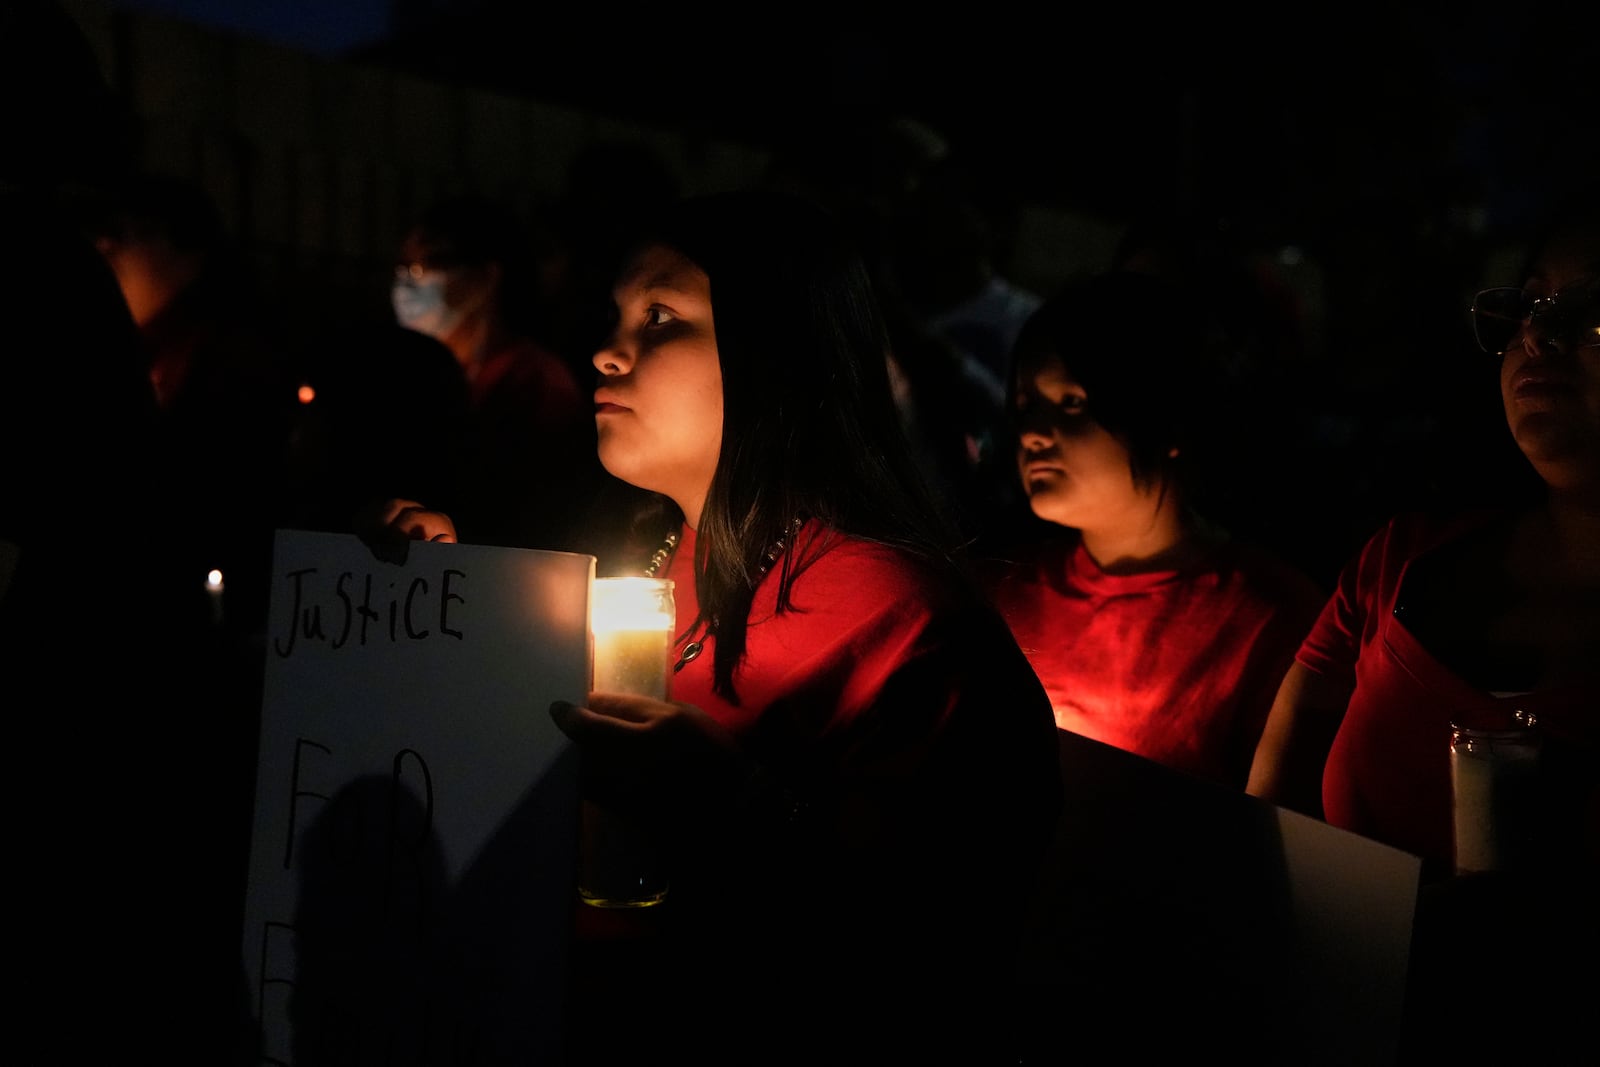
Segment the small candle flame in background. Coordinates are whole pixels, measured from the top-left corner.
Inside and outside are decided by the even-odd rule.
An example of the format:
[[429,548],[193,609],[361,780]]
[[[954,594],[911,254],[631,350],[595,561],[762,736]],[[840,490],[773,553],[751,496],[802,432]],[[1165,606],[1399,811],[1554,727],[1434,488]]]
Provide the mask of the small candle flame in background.
[[223,607],[224,583],[222,570],[213,568],[208,572],[206,580],[206,588],[210,599],[213,624],[220,626],[223,621]]

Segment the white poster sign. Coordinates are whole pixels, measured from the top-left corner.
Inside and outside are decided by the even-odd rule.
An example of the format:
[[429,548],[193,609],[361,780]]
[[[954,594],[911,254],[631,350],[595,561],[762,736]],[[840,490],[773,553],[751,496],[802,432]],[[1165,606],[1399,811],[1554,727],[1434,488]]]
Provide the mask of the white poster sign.
[[404,565],[381,561],[354,536],[280,530],[276,535],[243,953],[265,1063],[409,1064],[559,1060],[563,988],[573,900],[577,787],[574,751],[547,714],[552,700],[583,701],[588,687],[588,611],[595,564],[593,556],[455,544],[412,543]]

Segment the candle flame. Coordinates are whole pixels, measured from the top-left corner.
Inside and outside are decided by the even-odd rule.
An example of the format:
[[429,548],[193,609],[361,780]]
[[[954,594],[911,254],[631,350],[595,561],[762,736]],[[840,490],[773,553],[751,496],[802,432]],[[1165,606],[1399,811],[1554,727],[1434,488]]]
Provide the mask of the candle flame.
[[674,614],[664,609],[661,594],[664,579],[622,577],[595,580],[592,607],[592,631],[597,634],[626,630],[652,630],[670,632],[675,624]]

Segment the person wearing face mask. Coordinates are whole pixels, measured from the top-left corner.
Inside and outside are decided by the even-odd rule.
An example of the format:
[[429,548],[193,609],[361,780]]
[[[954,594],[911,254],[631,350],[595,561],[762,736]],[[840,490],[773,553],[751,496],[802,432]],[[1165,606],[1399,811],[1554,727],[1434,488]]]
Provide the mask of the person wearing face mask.
[[469,409],[460,464],[448,502],[465,535],[480,543],[548,550],[599,552],[590,535],[590,512],[608,480],[596,459],[592,406],[567,362],[540,342],[524,310],[533,306],[532,243],[520,219],[507,206],[480,196],[462,196],[436,202],[420,215],[402,240],[390,294],[397,323],[439,341],[452,352],[468,383]]
[[1014,348],[1010,387],[1018,472],[1031,515],[988,548],[990,592],[1050,694],[1057,726],[1230,789],[1241,789],[1276,686],[1324,597],[1310,578],[1262,548],[1237,537],[1204,513],[1205,425],[1219,418],[1221,370],[1207,374],[1202,322],[1174,283],[1138,272],[1110,272],[1071,283],[1048,299],[1025,323]]
[[404,327],[441,341],[457,329],[464,315],[463,309],[449,307],[445,300],[445,290],[449,274],[443,269],[431,269],[418,262],[398,265],[392,293],[392,301],[397,322]]

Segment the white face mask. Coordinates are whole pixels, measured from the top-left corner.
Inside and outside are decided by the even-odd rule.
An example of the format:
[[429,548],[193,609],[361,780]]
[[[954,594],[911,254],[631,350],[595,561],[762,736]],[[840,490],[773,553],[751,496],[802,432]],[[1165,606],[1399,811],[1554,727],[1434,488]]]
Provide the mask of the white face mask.
[[397,274],[391,293],[392,303],[397,321],[401,326],[427,335],[442,341],[459,326],[464,314],[461,309],[453,308],[446,302],[445,292],[449,279],[448,272],[440,270],[407,271],[402,268]]

